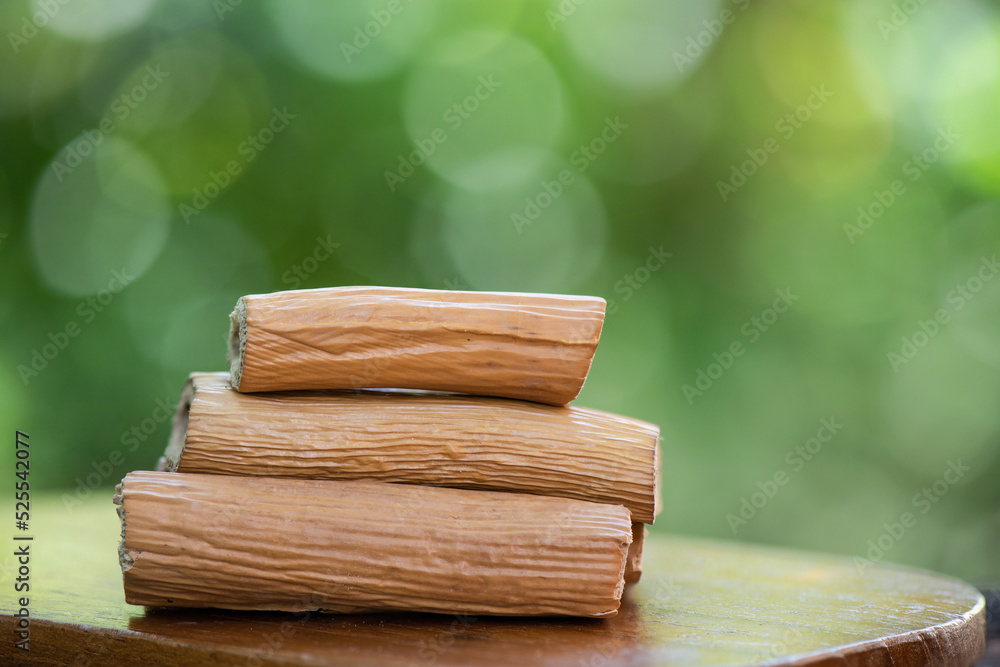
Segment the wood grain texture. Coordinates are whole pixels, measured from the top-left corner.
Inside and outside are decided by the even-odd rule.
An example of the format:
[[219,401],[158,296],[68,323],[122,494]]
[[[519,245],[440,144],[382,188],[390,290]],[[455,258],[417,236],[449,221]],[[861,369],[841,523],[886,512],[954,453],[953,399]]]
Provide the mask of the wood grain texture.
[[[35,494],[32,504],[32,644],[31,665],[370,665],[378,667],[594,667],[638,667],[766,664],[850,667],[970,667],[983,652],[985,603],[977,591],[961,581],[923,571],[879,563],[859,574],[850,558],[665,535],[661,530],[651,530],[644,547],[644,576],[638,585],[627,587],[618,615],[608,619],[532,618],[397,613],[354,615],[145,608],[125,604],[115,551],[120,529],[108,491],[104,489],[69,511],[59,494]],[[0,596],[0,635],[13,637],[13,594]],[[0,664],[23,664],[26,658],[7,641],[0,642]],[[0,585],[11,586],[13,556],[0,557]]]
[[624,586],[623,573],[632,531],[628,510],[620,506],[526,495],[356,481],[322,481],[136,471],[127,475],[120,488],[124,538],[120,547],[126,599],[131,604],[296,611],[317,609],[346,613],[380,610],[509,615],[611,616],[616,613]]
[[657,444],[660,430],[651,424],[600,411],[496,398],[404,392],[292,392],[245,394],[230,389],[226,374],[193,374],[183,390],[173,434],[165,456],[167,469],[181,472],[322,479],[361,479],[462,488],[511,491],[625,505],[632,513],[633,520],[651,523],[658,510],[657,477]]
[[391,388],[425,389],[505,397],[561,405],[569,403],[581,390],[599,340],[606,304],[603,298],[537,294],[447,291],[380,287],[341,287],[247,296],[240,299],[233,313],[229,352],[233,387],[244,392],[314,389]]

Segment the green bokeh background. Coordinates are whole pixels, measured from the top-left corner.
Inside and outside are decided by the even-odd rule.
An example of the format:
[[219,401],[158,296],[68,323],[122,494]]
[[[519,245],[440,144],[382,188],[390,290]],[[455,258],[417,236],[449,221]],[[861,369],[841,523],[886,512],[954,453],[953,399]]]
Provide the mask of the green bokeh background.
[[[104,495],[128,470],[152,467],[170,431],[157,402],[173,404],[188,372],[224,369],[228,314],[239,295],[300,287],[379,285],[592,294],[608,298],[609,311],[597,357],[579,403],[652,421],[662,426],[664,510],[654,529],[861,555],[907,510],[917,518],[883,557],[979,580],[997,575],[1000,540],[1000,286],[989,263],[1000,243],[1000,15],[991,3],[660,1],[466,2],[197,2],[190,0],[17,2],[0,5],[0,261],[0,429],[12,441],[15,428],[31,433],[33,490],[85,495],[89,476]],[[844,426],[801,467],[792,453],[816,434],[824,417]],[[789,478],[743,525],[731,520],[778,471]],[[930,504],[914,500],[958,460],[970,469]],[[72,323],[80,330],[37,374],[28,371],[33,357]],[[773,321],[768,312],[780,289],[799,297]],[[710,365],[737,341],[744,347],[727,369]],[[119,293],[101,293],[121,270],[135,278]],[[699,371],[717,376],[695,396]],[[859,206],[873,217],[859,226]],[[650,254],[670,253],[661,267]]]

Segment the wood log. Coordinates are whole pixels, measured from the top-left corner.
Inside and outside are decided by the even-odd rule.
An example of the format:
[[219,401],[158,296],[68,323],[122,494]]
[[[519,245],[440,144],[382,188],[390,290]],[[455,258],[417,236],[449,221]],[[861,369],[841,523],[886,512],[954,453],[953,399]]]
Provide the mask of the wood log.
[[[563,615],[599,617],[616,615],[624,585],[625,556],[632,539],[629,512],[625,507],[519,494],[424,487],[376,482],[281,479],[134,471],[125,477],[115,497],[122,520],[122,541],[119,549],[127,603],[152,606],[211,607],[248,610],[323,611],[345,613],[391,610],[494,615]],[[554,515],[567,518],[553,523]]]
[[357,479],[475,489],[511,491],[625,505],[632,513],[633,520],[651,523],[658,511],[658,428],[652,424],[604,412],[575,407],[559,407],[509,399],[414,392],[292,392],[243,394],[230,389],[225,373],[192,374],[184,388],[165,458],[165,471],[320,479]]
[[643,547],[648,531],[643,523],[633,522],[632,527],[632,543],[629,548],[627,555],[624,576],[624,580],[626,584],[631,584],[636,583],[640,580],[642,573],[642,563]]
[[[651,532],[645,543],[643,582],[624,594],[617,616],[607,619],[529,618],[399,613],[348,615],[170,609],[153,611],[125,604],[117,562],[107,554],[114,551],[121,525],[99,492],[74,503],[73,510],[49,512],[33,525],[31,555],[31,572],[40,574],[30,592],[30,653],[15,648],[15,633],[25,622],[16,595],[0,595],[0,637],[0,665],[134,665],[164,667],[177,665],[248,666],[413,667],[590,667],[678,665],[765,665],[779,667],[997,667],[988,659],[1000,655],[998,641],[987,642],[987,658],[977,663],[984,649],[984,622],[996,608],[973,587],[954,578],[883,562],[874,563],[860,574],[853,558],[732,542],[686,538]],[[39,492],[42,506],[61,505],[59,491]]]
[[564,405],[578,396],[590,367],[602,327],[606,303],[602,298],[538,294],[446,291],[381,287],[338,287],[240,297],[231,318],[229,357],[233,387],[243,392],[319,389],[392,388],[424,389],[504,397]]

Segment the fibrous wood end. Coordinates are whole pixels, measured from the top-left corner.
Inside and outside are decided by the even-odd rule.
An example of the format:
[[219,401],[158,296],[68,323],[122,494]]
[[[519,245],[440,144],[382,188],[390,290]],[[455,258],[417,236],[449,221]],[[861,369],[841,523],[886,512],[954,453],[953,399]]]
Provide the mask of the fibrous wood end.
[[228,356],[230,375],[230,382],[233,388],[238,390],[241,382],[247,335],[247,311],[245,298],[241,297],[237,302],[236,306],[230,317],[231,322],[228,346]]

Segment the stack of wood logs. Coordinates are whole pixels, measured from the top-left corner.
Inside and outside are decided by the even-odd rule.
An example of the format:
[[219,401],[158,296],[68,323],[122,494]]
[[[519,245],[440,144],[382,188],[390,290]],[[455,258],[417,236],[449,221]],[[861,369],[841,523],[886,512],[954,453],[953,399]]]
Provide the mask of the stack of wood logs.
[[352,612],[398,610],[467,614],[609,616],[616,614],[625,585],[640,577],[642,540],[659,509],[657,426],[642,421],[567,404],[577,396],[589,370],[603,324],[605,302],[600,298],[530,294],[461,292],[353,286],[242,297],[231,316],[228,373],[192,373],[184,389],[159,471],[129,473],[114,497],[123,524],[120,551],[126,599],[130,604],[264,610]]

